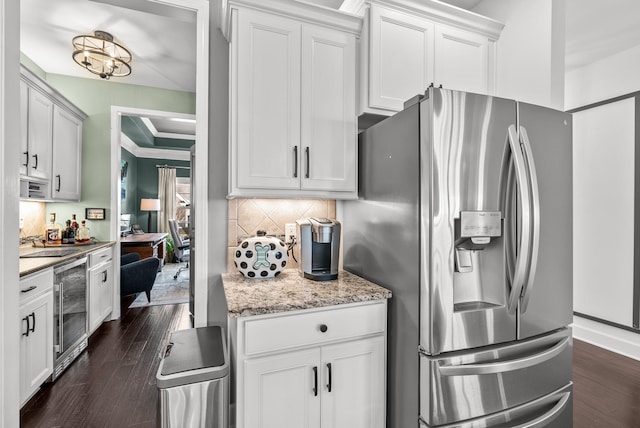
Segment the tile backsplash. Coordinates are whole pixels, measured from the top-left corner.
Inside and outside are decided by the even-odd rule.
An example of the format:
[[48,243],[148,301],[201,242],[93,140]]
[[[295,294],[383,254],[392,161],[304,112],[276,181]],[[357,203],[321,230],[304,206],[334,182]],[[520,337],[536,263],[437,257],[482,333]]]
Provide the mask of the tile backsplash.
[[42,202],[19,201],[19,216],[21,224],[20,233],[20,238],[22,239],[27,237],[38,236],[42,235],[44,226],[47,220],[46,217],[46,204]]
[[[300,218],[311,217],[319,217],[336,218],[336,205],[335,200],[303,200],[281,199],[234,199],[229,201],[228,250],[228,273],[237,271],[234,265],[234,251],[239,242],[248,237],[255,236],[258,230],[264,230],[269,235],[284,235],[284,228],[286,223],[293,223]],[[290,256],[287,268],[297,268],[297,264]]]

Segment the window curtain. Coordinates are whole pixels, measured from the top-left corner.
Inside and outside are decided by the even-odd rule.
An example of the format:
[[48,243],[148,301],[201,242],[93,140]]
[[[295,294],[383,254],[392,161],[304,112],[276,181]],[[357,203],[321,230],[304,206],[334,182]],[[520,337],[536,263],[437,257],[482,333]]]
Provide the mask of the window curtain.
[[158,232],[163,233],[170,233],[168,220],[175,218],[176,192],[176,168],[162,167],[158,169],[158,198],[160,201],[160,210],[158,214]]

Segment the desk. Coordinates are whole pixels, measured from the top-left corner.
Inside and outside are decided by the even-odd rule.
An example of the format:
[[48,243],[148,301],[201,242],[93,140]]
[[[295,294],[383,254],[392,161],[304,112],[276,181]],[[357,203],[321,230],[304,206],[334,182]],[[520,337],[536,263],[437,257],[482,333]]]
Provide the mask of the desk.
[[120,239],[121,247],[121,254],[135,252],[139,253],[142,259],[151,257],[155,257],[159,258],[161,262],[160,267],[162,267],[165,255],[165,241],[168,234],[166,233],[146,233],[142,234],[132,234]]

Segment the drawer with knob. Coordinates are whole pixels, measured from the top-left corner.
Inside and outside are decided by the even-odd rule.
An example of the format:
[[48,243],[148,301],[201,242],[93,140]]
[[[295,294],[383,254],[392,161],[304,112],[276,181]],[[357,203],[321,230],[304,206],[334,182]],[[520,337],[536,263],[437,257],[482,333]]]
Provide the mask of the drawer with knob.
[[386,325],[386,304],[380,300],[369,304],[345,305],[333,306],[312,311],[308,310],[253,317],[244,321],[244,336],[243,341],[245,355],[252,355],[350,339],[384,332]]

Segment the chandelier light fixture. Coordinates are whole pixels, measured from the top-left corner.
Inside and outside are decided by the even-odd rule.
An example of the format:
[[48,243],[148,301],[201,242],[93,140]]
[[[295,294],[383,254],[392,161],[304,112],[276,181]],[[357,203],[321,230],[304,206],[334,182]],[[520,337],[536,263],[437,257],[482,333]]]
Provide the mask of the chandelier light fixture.
[[113,41],[113,37],[110,33],[98,30],[94,32],[94,35],[81,35],[73,38],[72,43],[74,48],[73,57],[74,61],[82,67],[106,80],[112,77],[123,77],[129,75],[131,71],[130,63],[132,59],[131,52],[123,46]]

